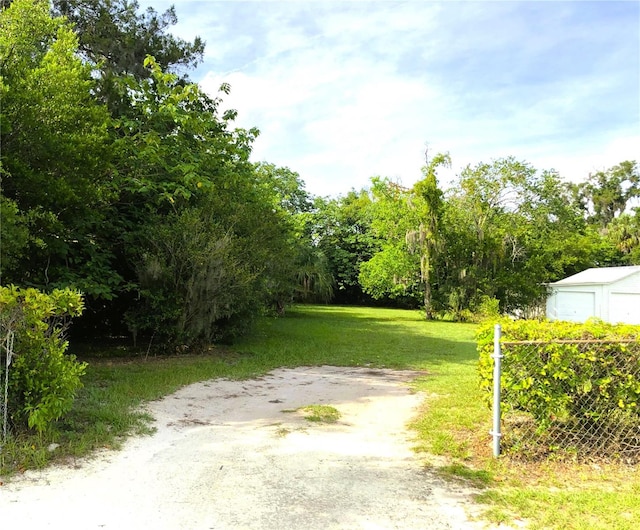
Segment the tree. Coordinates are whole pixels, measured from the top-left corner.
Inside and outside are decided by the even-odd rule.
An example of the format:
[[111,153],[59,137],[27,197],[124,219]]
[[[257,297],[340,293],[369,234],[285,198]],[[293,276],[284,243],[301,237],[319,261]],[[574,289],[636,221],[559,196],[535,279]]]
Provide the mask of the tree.
[[431,273],[434,263],[434,256],[441,242],[442,193],[437,184],[437,167],[450,164],[449,154],[438,154],[422,168],[423,178],[410,190],[386,180],[374,179],[373,194],[375,198],[372,227],[375,233],[383,240],[380,251],[361,267],[360,280],[365,291],[378,299],[385,294],[393,297],[404,296],[413,297],[421,293],[426,319],[433,318],[432,281]]
[[138,14],[139,6],[138,1],[122,0],[53,0],[53,10],[55,14],[65,16],[74,26],[79,38],[79,50],[85,59],[100,71],[97,93],[116,116],[127,110],[126,94],[119,85],[117,78],[130,75],[139,80],[149,78],[149,72],[143,65],[145,57],[152,55],[162,70],[175,73],[197,65],[202,59],[205,44],[198,36],[190,43],[167,33],[167,29],[178,22],[174,6],[160,14],[150,7],[142,14]]
[[[168,345],[185,345],[231,337],[245,329],[253,316],[276,298],[287,303],[296,292],[296,266],[322,265],[317,250],[305,237],[303,217],[311,204],[298,175],[286,168],[253,164],[248,160],[257,129],[234,128],[235,111],[219,112],[221,96],[211,97],[176,73],[165,70],[153,56],[147,56],[142,66],[136,64],[140,42],[157,45],[162,53],[172,46],[177,55],[161,55],[170,68],[198,51],[162,37],[167,24],[135,15],[137,4],[117,1],[56,3],[72,6],[74,16],[92,6],[106,19],[97,21],[122,36],[123,62],[101,63],[97,50],[110,45],[89,34],[93,22],[86,22],[82,52],[68,21],[50,16],[48,1],[16,0],[0,13],[0,92],[2,99],[0,131],[3,150],[0,156],[2,236],[11,239],[1,263],[2,280],[45,289],[70,286],[86,293],[87,310],[82,323],[90,331],[120,332],[124,314],[132,332],[165,338]],[[301,284],[317,292],[322,284],[318,266],[310,276],[308,267]],[[104,82],[109,77],[119,108],[109,111],[99,100],[107,101]],[[231,88],[223,83],[219,94],[227,94]]]
[[610,222],[602,233],[604,239],[612,244],[621,255],[620,263],[630,265],[640,265],[640,208],[636,208],[634,214],[626,213],[615,218]]
[[281,252],[275,254],[269,259],[270,269],[270,289],[272,302],[279,314],[284,313],[286,305],[292,301],[319,302],[327,302],[332,298],[334,281],[329,269],[327,259],[323,249],[319,246],[315,223],[318,201],[312,203],[312,198],[305,190],[299,174],[287,168],[277,167],[273,164],[262,162],[255,166],[258,181],[265,190],[266,196],[272,197],[273,209],[286,216],[286,223],[288,239]]
[[141,303],[127,314],[129,325],[135,337],[139,331],[152,332],[151,341],[155,337],[168,347],[189,346],[199,342],[209,343],[222,339],[228,339],[246,328],[252,314],[262,301],[255,282],[259,272],[252,260],[245,259],[246,253],[242,239],[218,223],[210,211],[190,207],[155,223],[154,232],[140,242],[140,256],[136,263]]
[[419,261],[407,250],[406,233],[413,225],[410,218],[409,199],[409,190],[390,180],[373,177],[371,190],[372,200],[372,231],[380,241],[380,249],[368,261],[361,263],[359,280],[364,291],[375,299],[417,300],[419,292]]
[[18,264],[22,258],[29,239],[29,232],[24,219],[15,202],[6,198],[0,194],[0,284],[15,281],[11,274],[18,275]]
[[[288,209],[294,207],[288,194],[292,190],[301,197],[299,177],[289,170],[255,165],[249,162],[251,144],[258,131],[233,128],[234,112],[218,113],[220,98],[210,98],[195,85],[183,83],[176,75],[164,72],[150,56],[146,61],[151,78],[139,81],[130,76],[127,80],[135,97],[132,111],[119,121],[115,163],[119,177],[114,180],[114,192],[120,197],[114,204],[114,217],[120,225],[123,274],[139,295],[132,300],[127,315],[131,330],[163,337],[168,344],[190,345],[198,342],[231,337],[246,328],[253,315],[287,289],[293,292],[294,278],[290,264],[296,260],[294,215]],[[225,84],[221,92],[229,91]]]
[[624,212],[632,199],[640,197],[640,174],[637,161],[625,161],[604,171],[599,171],[590,175],[586,182],[572,186],[576,199],[583,209],[587,219],[598,227],[603,228],[615,218]]
[[273,164],[266,162],[261,162],[255,165],[255,169],[258,180],[268,189],[275,193],[275,197],[277,201],[277,206],[294,215],[311,211],[313,206],[311,199],[308,193],[304,188],[304,183],[301,179],[299,174],[286,167],[278,167]]
[[29,235],[18,246],[8,244],[11,259],[2,263],[3,280],[45,288],[72,285],[93,296],[109,297],[120,280],[110,267],[111,253],[102,243],[100,232],[104,221],[103,206],[107,199],[105,185],[109,155],[107,144],[108,113],[92,97],[91,69],[83,64],[77,56],[77,40],[69,25],[61,19],[50,17],[47,2],[35,0],[17,0],[0,13],[0,96],[2,100],[0,128],[3,213],[13,212],[8,218],[13,229]]
[[556,173],[549,171],[537,172],[533,166],[510,157],[465,168],[456,187],[450,193],[445,211],[445,234],[447,246],[442,267],[448,275],[440,281],[454,310],[474,308],[485,297],[498,298],[504,311],[523,311],[545,295],[544,283],[558,279],[593,263],[594,242],[579,211],[572,202],[569,190]]
[[414,198],[411,202],[418,226],[408,230],[405,236],[409,251],[420,255],[420,273],[424,294],[424,307],[426,319],[431,319],[433,315],[432,298],[431,271],[433,264],[433,256],[441,242],[441,221],[443,205],[443,193],[438,187],[436,171],[439,166],[451,166],[450,154],[442,154],[438,153],[422,170],[424,178],[415,184],[412,191]]
[[364,189],[358,192],[353,190],[343,197],[331,199],[316,198],[313,218],[314,230],[318,248],[322,250],[328,261],[328,266],[335,283],[334,302],[352,304],[370,304],[373,298],[363,292],[359,279],[361,265],[372,258],[375,253],[380,250],[380,241],[374,234],[372,228],[372,199],[368,190]]

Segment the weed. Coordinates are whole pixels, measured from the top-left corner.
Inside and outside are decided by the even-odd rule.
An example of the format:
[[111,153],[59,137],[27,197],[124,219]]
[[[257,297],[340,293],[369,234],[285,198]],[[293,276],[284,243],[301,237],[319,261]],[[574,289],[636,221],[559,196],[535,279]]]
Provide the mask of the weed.
[[302,407],[298,409],[303,412],[305,419],[308,421],[319,423],[335,423],[341,418],[341,414],[335,407],[327,405],[319,405],[315,404]]
[[275,432],[276,436],[280,438],[282,438],[290,434],[291,430],[287,428],[283,427],[278,427]]

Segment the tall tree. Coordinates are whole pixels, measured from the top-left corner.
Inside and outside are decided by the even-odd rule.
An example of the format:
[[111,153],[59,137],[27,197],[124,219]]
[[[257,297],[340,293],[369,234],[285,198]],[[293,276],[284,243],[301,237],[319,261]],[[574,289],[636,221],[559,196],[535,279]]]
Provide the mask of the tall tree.
[[153,55],[157,63],[165,72],[185,74],[187,69],[195,67],[202,59],[205,42],[197,36],[192,43],[171,35],[167,30],[177,23],[176,9],[172,6],[163,13],[158,13],[151,7],[140,14],[138,2],[129,0],[53,0],[53,13],[66,17],[74,26],[79,38],[79,51],[100,73],[97,86],[97,92],[101,100],[107,103],[111,111],[118,115],[127,110],[126,92],[118,82],[118,78],[130,75],[137,79],[149,78],[149,71],[142,65],[146,56]]
[[110,266],[111,254],[101,241],[101,230],[104,220],[103,211],[108,192],[104,184],[108,169],[109,152],[107,130],[109,119],[105,108],[96,103],[91,94],[94,85],[91,68],[82,64],[77,55],[77,39],[69,24],[62,19],[49,16],[48,2],[40,0],[15,0],[10,7],[0,12],[0,99],[0,129],[3,212],[14,210],[13,219],[29,234],[21,252],[3,265],[3,280],[41,287],[73,285],[94,296],[110,297],[119,279]]
[[443,206],[443,194],[438,186],[436,173],[439,166],[451,166],[450,157],[448,153],[443,154],[439,153],[423,168],[423,178],[414,185],[412,192],[414,198],[411,202],[411,206],[415,211],[417,226],[408,230],[405,236],[409,251],[420,255],[420,273],[424,294],[423,302],[426,318],[430,320],[433,316],[431,274],[434,254],[442,242],[441,233],[441,222]]
[[615,247],[620,254],[620,263],[630,265],[640,265],[640,208],[636,208],[634,214],[629,213],[625,213],[613,219],[602,232],[603,238]]
[[640,174],[637,161],[625,161],[604,171],[599,171],[590,175],[587,181],[573,186],[574,193],[577,200],[582,207],[588,220],[600,228],[604,228],[616,217],[623,213],[633,199],[640,197]]
[[406,234],[413,226],[409,204],[409,190],[390,180],[374,177],[372,181],[372,218],[371,229],[380,242],[380,248],[370,259],[362,263],[360,269],[359,280],[364,292],[378,300],[387,298],[405,302],[413,303],[417,306],[421,298],[419,273],[420,267],[419,259],[407,247]]
[[287,305],[293,301],[319,301],[326,302],[331,296],[333,288],[333,281],[327,266],[326,257],[317,244],[314,222],[315,216],[315,208],[311,197],[304,188],[304,184],[299,174],[286,167],[278,167],[271,163],[261,162],[255,166],[257,181],[264,189],[267,197],[271,197],[271,203],[273,210],[281,213],[286,218],[287,234],[286,243],[281,252],[272,254],[266,263],[269,269],[269,291],[271,303],[279,314],[283,314]]
[[[220,98],[210,98],[194,84],[185,84],[175,75],[163,71],[152,57],[146,59],[151,78],[139,81],[130,76],[128,82],[135,93],[134,106],[128,117],[120,118],[116,146],[114,192],[118,194],[113,216],[121,228],[119,246],[125,268],[122,273],[140,295],[132,300],[127,316],[130,329],[163,337],[168,344],[187,344],[232,336],[240,331],[281,286],[283,263],[295,262],[292,214],[288,209],[291,205],[283,191],[298,180],[293,172],[281,171],[267,175],[249,161],[251,145],[258,131],[233,128],[234,112],[219,113]],[[224,84],[222,94],[230,89]]]
[[[0,155],[2,237],[11,238],[11,244],[3,245],[2,280],[41,287],[73,286],[87,294],[88,309],[83,323],[89,331],[105,323],[111,332],[125,314],[131,331],[165,336],[167,344],[187,344],[232,336],[243,329],[281,287],[295,293],[295,264],[301,254],[301,232],[295,220],[310,203],[298,175],[283,167],[265,171],[249,162],[252,143],[259,131],[234,128],[235,111],[219,112],[221,96],[209,97],[198,86],[163,68],[153,56],[146,56],[141,70],[124,66],[113,69],[114,87],[121,91],[124,111],[110,114],[96,85],[106,79],[104,70],[96,79],[93,58],[86,64],[87,48],[79,55],[77,39],[68,21],[50,15],[49,3],[43,0],[16,0],[0,13],[0,93],[2,97],[0,132],[3,149]],[[110,8],[121,3],[129,17],[128,2],[97,2]],[[223,84],[221,94],[229,93],[229,85]],[[132,21],[131,32],[140,30]]]
[[408,296],[413,297],[420,296],[427,318],[433,318],[432,281],[431,271],[434,263],[434,255],[441,241],[440,235],[443,200],[443,195],[437,184],[437,168],[450,164],[449,154],[437,154],[422,170],[424,177],[409,190],[387,180],[375,179],[373,188],[374,202],[372,229],[383,241],[380,251],[361,267],[360,280],[365,291],[377,299],[383,296],[400,297]]
[[255,167],[257,178],[269,189],[275,192],[275,196],[279,207],[294,215],[297,214],[311,211],[313,204],[310,196],[304,188],[304,183],[301,179],[299,174],[286,167],[278,167],[272,163],[264,162],[259,162]]
[[358,192],[353,190],[344,196],[331,199],[316,198],[314,220],[318,246],[327,258],[330,271],[335,281],[334,301],[338,303],[355,304],[371,304],[372,298],[364,293],[359,281],[360,268],[363,263],[371,259],[380,249],[380,241],[372,231],[372,200],[369,190],[364,189]]
[[445,227],[447,246],[444,268],[448,275],[444,281],[451,304],[461,308],[473,308],[485,296],[499,298],[503,310],[523,310],[544,295],[544,282],[552,281],[591,264],[593,259],[594,243],[577,208],[572,203],[569,191],[556,173],[547,171],[537,172],[533,166],[510,157],[465,168],[456,187],[452,189],[447,202]]

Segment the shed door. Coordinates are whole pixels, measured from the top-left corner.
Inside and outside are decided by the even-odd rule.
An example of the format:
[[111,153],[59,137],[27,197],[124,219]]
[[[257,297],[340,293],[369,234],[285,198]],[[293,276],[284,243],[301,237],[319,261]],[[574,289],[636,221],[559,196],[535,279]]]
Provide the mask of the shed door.
[[611,293],[610,298],[609,320],[613,323],[617,323],[621,322],[631,324],[640,324],[640,294],[632,293]]
[[557,318],[560,320],[565,320],[579,322],[584,322],[589,318],[595,316],[595,292],[561,291],[557,293]]

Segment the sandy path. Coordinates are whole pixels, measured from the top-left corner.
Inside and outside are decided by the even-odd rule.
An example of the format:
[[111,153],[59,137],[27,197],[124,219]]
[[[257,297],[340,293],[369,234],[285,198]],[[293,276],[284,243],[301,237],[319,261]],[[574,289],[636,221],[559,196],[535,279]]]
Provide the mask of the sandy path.
[[[263,529],[274,530],[297,529],[467,529],[484,527],[467,519],[470,492],[444,483],[423,469],[412,450],[406,427],[421,399],[403,384],[419,375],[412,372],[326,367],[310,367],[297,369],[279,369],[259,379],[240,382],[217,380],[194,384],[147,406],[156,419],[157,432],[153,436],[130,439],[121,452],[105,452],[82,464],[81,469],[59,468],[27,473],[0,487],[0,519],[22,529],[186,529]],[[282,412],[308,404],[332,404],[343,414],[338,424],[311,424],[298,413]]]

